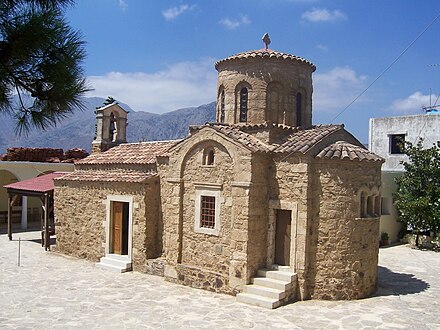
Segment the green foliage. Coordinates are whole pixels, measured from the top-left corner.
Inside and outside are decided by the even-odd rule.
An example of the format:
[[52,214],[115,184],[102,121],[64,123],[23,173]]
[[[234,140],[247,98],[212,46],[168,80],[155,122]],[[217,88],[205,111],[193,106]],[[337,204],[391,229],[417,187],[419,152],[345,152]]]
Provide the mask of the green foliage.
[[402,162],[406,172],[395,180],[398,186],[395,196],[395,205],[399,212],[402,221],[418,233],[425,231],[439,232],[440,226],[440,140],[430,148],[426,149],[423,148],[423,139],[420,139],[416,145],[407,142],[405,143],[404,152],[409,158],[409,162]]
[[112,104],[117,101],[111,96],[108,96],[106,100],[105,100],[103,104],[104,104],[104,106]]
[[389,236],[387,232],[382,232],[381,235],[381,240],[383,241],[387,241],[389,240]]
[[[2,0],[0,7],[0,112],[7,112],[16,119],[18,133],[27,133],[31,126],[44,130],[49,126],[53,126],[61,119],[65,117],[75,108],[83,108],[81,98],[88,90],[81,65],[85,55],[83,42],[79,33],[71,29],[65,21],[61,11],[64,7],[72,4],[73,0]],[[18,94],[18,102],[14,104],[13,95]]]

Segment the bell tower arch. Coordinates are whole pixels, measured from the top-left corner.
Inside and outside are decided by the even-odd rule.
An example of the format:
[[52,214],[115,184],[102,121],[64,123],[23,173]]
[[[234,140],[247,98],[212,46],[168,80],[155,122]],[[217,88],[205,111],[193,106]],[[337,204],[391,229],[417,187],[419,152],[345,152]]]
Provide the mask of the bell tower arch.
[[113,103],[96,109],[96,130],[94,139],[92,143],[92,153],[103,152],[121,143],[126,143],[126,137],[127,115],[129,113],[116,103]]

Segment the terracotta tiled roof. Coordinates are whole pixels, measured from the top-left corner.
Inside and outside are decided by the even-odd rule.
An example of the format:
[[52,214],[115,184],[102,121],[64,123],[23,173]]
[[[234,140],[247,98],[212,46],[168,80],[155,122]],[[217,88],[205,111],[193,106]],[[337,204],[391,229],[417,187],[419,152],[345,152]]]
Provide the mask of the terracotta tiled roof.
[[321,152],[317,154],[316,158],[338,159],[342,159],[364,161],[383,161],[383,159],[375,154],[370,152],[366,149],[362,147],[351,144],[344,141],[339,141],[335,143],[324,148]]
[[165,155],[169,148],[176,144],[180,140],[175,140],[171,141],[144,142],[122,144],[112,148],[105,152],[101,153],[93,154],[86,158],[77,162],[76,164],[152,164],[156,162],[156,157],[160,157]]
[[54,172],[30,179],[17,182],[10,184],[4,186],[4,188],[26,192],[31,192],[46,193],[52,191],[54,188],[54,184],[53,180],[58,177],[60,177],[66,174],[66,172]]
[[67,174],[63,176],[56,179],[58,181],[78,181],[101,182],[121,182],[140,183],[145,181],[149,178],[156,175],[154,172],[150,173],[136,171],[108,170],[74,170],[76,171]]
[[258,139],[251,135],[240,130],[240,126],[227,125],[223,124],[213,123],[208,123],[201,126],[191,126],[191,131],[196,131],[201,129],[205,127],[210,127],[219,132],[229,137],[235,141],[243,145],[252,151],[256,152],[260,151],[261,152],[267,152],[271,150],[270,146],[266,145]]
[[305,63],[311,66],[315,72],[316,66],[311,62],[303,58],[293,55],[289,54],[268,49],[261,49],[259,50],[253,50],[245,52],[239,53],[235,55],[230,56],[215,63],[215,68],[218,69],[219,64],[232,60],[250,58],[265,58],[272,59],[276,58],[279,59],[283,59],[297,61]]
[[304,130],[299,130],[288,137],[286,141],[274,149],[274,152],[287,153],[292,153],[296,152],[305,153],[309,150],[315,145],[322,140],[327,136],[339,130],[342,130],[344,126],[342,125],[317,125],[312,128]]

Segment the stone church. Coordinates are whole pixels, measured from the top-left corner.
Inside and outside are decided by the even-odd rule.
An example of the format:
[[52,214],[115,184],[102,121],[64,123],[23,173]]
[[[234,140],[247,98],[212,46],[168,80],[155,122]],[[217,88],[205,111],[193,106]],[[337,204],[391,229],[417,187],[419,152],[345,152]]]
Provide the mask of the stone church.
[[55,214],[58,250],[63,253],[95,261],[97,265],[123,272],[133,270],[164,276],[166,280],[198,288],[236,295],[240,301],[273,308],[289,301],[311,299],[359,299],[375,293],[377,278],[381,170],[382,159],[369,151],[341,125],[312,125],[312,74],[316,68],[310,61],[294,55],[271,50],[266,47],[260,50],[244,52],[221,60],[215,64],[218,74],[216,122],[189,128],[189,135],[182,140],[134,143],[126,143],[127,112],[115,103],[96,109],[97,129],[92,155],[75,163],[75,171],[55,180]]

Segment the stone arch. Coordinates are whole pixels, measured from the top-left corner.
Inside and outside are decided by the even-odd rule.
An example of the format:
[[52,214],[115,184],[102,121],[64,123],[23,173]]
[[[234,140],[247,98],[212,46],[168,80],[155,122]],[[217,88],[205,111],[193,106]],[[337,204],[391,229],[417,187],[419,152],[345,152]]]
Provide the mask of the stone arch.
[[[226,153],[232,160],[235,165],[237,158],[234,158],[233,153],[222,143],[216,139],[210,139],[208,140],[203,140],[191,145],[191,147],[184,151],[185,156],[182,159],[180,166],[180,174],[178,178],[183,179],[186,166],[188,160],[196,149],[200,148],[201,145],[204,145],[203,149],[202,158],[205,154],[205,152],[214,151],[214,146],[221,146],[222,151]],[[199,160],[199,164],[203,165],[203,158]],[[215,158],[215,151],[214,156]]]
[[285,124],[286,122],[286,116],[284,102],[284,97],[285,93],[283,84],[279,82],[273,81],[275,82],[269,82],[267,86],[266,101],[267,106],[266,121],[270,123],[274,123]]

